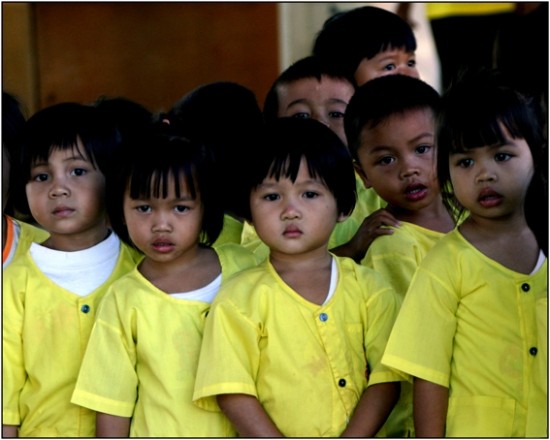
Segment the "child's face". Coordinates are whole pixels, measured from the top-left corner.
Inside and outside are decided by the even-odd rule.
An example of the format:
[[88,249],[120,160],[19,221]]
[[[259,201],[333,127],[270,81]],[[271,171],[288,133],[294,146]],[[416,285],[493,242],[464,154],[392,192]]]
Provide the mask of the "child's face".
[[534,165],[531,152],[525,139],[513,139],[504,127],[501,128],[506,135],[506,141],[503,145],[474,148],[464,152],[452,154],[449,158],[450,175],[456,197],[464,208],[468,210],[471,216],[486,218],[511,218],[514,214],[523,215],[524,202],[528,188],[534,174]]
[[98,243],[104,239],[107,233],[105,206],[105,178],[101,171],[94,167],[79,138],[76,147],[62,150],[56,147],[52,150],[47,162],[36,162],[31,167],[30,179],[26,185],[26,192],[30,209],[33,216],[40,225],[51,234],[46,245],[55,249],[70,251],[89,247]]
[[346,218],[338,213],[336,199],[323,182],[317,178],[313,179],[309,174],[306,161],[302,159],[296,181],[293,183],[290,179],[282,178],[278,181],[271,177],[264,179],[263,183],[251,192],[250,198],[252,221],[259,237],[268,245],[272,254],[301,255],[316,251],[326,252],[328,240],[336,223]]
[[416,59],[414,53],[404,51],[403,49],[391,49],[379,53],[372,58],[364,58],[360,63],[355,72],[354,77],[358,87],[375,78],[387,75],[398,74],[419,78],[419,73],[416,66]]
[[365,126],[361,133],[358,155],[362,178],[367,187],[372,186],[379,196],[386,201],[388,205],[408,211],[417,211],[427,207],[439,199],[440,192],[436,176],[434,137],[435,124],[433,113],[430,109],[408,110],[404,113],[392,115],[373,128]]
[[176,197],[174,186],[174,177],[170,176],[167,183],[169,191],[166,198],[158,198],[154,197],[139,199],[130,199],[129,188],[125,191],[123,212],[129,235],[132,241],[147,257],[156,262],[162,263],[183,262],[194,258],[198,247],[203,215],[203,208],[199,195],[193,200],[183,177],[180,178],[180,198]]
[[344,128],[344,118],[346,107],[354,92],[354,86],[346,80],[322,76],[320,82],[315,78],[305,78],[278,86],[278,98],[279,104],[278,117],[312,118],[321,122],[333,130],[347,146]]

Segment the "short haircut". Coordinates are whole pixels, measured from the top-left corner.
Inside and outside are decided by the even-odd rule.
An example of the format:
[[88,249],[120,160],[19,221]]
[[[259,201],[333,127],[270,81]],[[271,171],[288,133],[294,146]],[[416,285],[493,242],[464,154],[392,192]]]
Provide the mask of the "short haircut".
[[125,192],[127,188],[131,198],[166,198],[168,191],[168,179],[171,175],[175,181],[174,189],[177,197],[181,195],[180,178],[184,178],[191,197],[200,197],[203,207],[203,217],[200,242],[205,245],[211,245],[218,238],[223,226],[223,207],[220,201],[220,188],[223,183],[219,181],[213,153],[201,143],[189,140],[173,132],[166,124],[157,124],[140,139],[131,155],[127,156],[125,161],[121,162],[119,172],[109,188],[107,208],[113,230],[127,243],[135,247],[130,238],[124,220],[123,204]]
[[344,75],[339,68],[326,62],[318,57],[313,56],[309,56],[296,61],[280,74],[271,87],[266,96],[263,108],[263,113],[265,121],[270,122],[278,117],[279,106],[278,87],[289,84],[302,79],[313,78],[320,82],[323,76],[348,82],[355,88],[355,80],[351,77]]
[[[262,183],[265,178],[272,177],[276,179],[287,178],[294,182],[297,177],[302,157],[306,160],[310,175],[323,181],[334,196],[336,200],[339,213],[347,215],[353,211],[356,201],[356,182],[352,159],[346,147],[340,139],[332,130],[316,120],[310,119],[298,119],[285,117],[275,120],[266,126],[263,142],[254,159],[254,165],[249,172],[248,190],[246,194],[248,201],[250,193]],[[247,220],[251,220],[250,206],[248,202],[248,209],[242,214]]]
[[17,208],[24,214],[30,214],[25,187],[31,176],[31,166],[37,161],[47,161],[53,150],[74,150],[78,151],[77,140],[81,140],[84,151],[89,158],[93,166],[97,169],[108,179],[114,167],[114,158],[120,143],[120,136],[114,124],[109,120],[95,107],[82,104],[69,102],[52,105],[39,111],[29,118],[25,125],[21,144],[20,165],[20,170],[15,189],[17,196],[13,198]]
[[324,25],[314,41],[313,54],[325,59],[330,63],[340,67],[347,76],[353,76],[362,59],[366,58],[370,59],[379,53],[391,49],[403,49],[407,52],[415,52],[417,45],[413,31],[409,24],[398,15],[384,9],[371,6],[365,6],[336,14],[325,21]]
[[436,90],[420,79],[398,74],[379,77],[367,82],[356,90],[347,107],[344,119],[344,126],[349,148],[353,158],[358,161],[357,152],[360,146],[361,131],[366,127],[374,127],[387,118],[395,114],[402,114],[411,110],[428,108],[434,112],[434,118],[440,104],[440,96]]
[[465,211],[454,195],[450,178],[449,159],[451,154],[485,146],[500,145],[506,141],[501,125],[505,127],[513,139],[524,138],[530,149],[533,159],[535,172],[527,193],[525,204],[525,210],[527,222],[537,237],[540,246],[547,255],[548,245],[548,158],[547,142],[542,125],[543,111],[535,98],[519,91],[507,76],[497,70],[481,69],[463,73],[442,96],[442,103],[437,122],[437,135],[438,149],[437,160],[438,176],[441,187],[445,188],[443,199],[446,205],[459,216]]

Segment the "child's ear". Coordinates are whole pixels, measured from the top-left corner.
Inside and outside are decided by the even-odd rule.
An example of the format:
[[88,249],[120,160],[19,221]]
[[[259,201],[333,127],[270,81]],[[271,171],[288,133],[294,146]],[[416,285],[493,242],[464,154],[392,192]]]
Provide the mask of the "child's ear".
[[366,188],[371,188],[372,186],[367,176],[364,172],[360,165],[358,163],[354,162],[354,167],[356,172],[360,177],[363,183]]

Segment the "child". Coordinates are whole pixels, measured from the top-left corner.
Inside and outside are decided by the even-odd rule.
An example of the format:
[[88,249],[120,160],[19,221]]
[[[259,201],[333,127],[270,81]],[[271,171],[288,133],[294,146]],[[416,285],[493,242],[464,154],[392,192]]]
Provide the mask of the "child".
[[[335,257],[329,253],[327,244],[334,225],[348,216],[355,204],[355,181],[352,162],[347,149],[332,131],[316,121],[283,118],[273,121],[250,175],[250,209],[246,216],[270,249],[269,258],[258,267],[246,270],[232,278],[221,290],[208,317],[200,358],[194,398],[199,406],[213,410],[219,405],[233,423],[241,437],[276,436],[302,437],[373,436],[383,424],[399,394],[398,377],[381,366],[379,361],[394,320],[397,304],[394,294],[375,273],[354,263],[351,259]],[[368,383],[365,374],[368,362],[371,371]]]
[[28,211],[50,235],[42,244],[32,243],[28,252],[12,262],[3,272],[3,435],[8,436],[35,437],[89,437],[95,434],[94,414],[69,402],[94,319],[96,308],[109,285],[135,265],[137,256],[108,229],[105,202],[106,180],[109,176],[114,149],[118,146],[116,130],[102,118],[97,109],[76,103],[62,103],[40,110],[27,121],[22,144],[22,157],[18,183],[14,188],[21,212]]
[[145,254],[144,258],[133,271],[112,285],[104,300],[91,336],[73,397],[72,402],[97,411],[97,435],[101,437],[215,437],[234,436],[234,430],[223,414],[205,411],[192,404],[192,395],[204,322],[212,300],[220,287],[232,273],[257,264],[253,254],[236,244],[229,244],[213,249],[209,246],[217,239],[223,224],[223,207],[219,202],[219,186],[210,151],[202,145],[168,133],[158,132],[144,137],[122,168],[110,199],[109,210],[114,229]]
[[261,110],[257,102],[255,94],[248,88],[240,84],[227,81],[219,81],[199,86],[181,98],[170,110],[167,114],[161,114],[160,118],[177,130],[185,137],[204,143],[213,150],[219,162],[224,164],[220,171],[223,182],[217,190],[223,193],[218,202],[225,203],[224,227],[214,246],[226,243],[241,243],[241,236],[243,228],[243,220],[238,213],[242,208],[238,206],[238,196],[243,190],[243,180],[248,172],[249,159],[257,150],[257,138],[263,122]]
[[[372,243],[361,263],[384,276],[402,300],[406,292],[417,267],[432,246],[454,227],[454,221],[444,205],[437,179],[435,155],[435,115],[441,98],[433,88],[419,79],[401,75],[392,75],[375,79],[360,87],[349,104],[345,122],[346,131],[350,142],[350,149],[366,186],[371,187],[388,203],[386,208],[400,223],[400,227],[394,229],[394,234],[380,237]],[[408,384],[404,384],[399,402],[388,422],[388,434],[393,437],[413,436],[414,431],[412,416],[412,391]]]
[[[336,69],[316,57],[310,56],[297,61],[282,73],[274,83],[266,97],[264,105],[264,119],[269,122],[281,117],[308,118],[316,119],[329,127],[346,143],[343,121],[347,105],[355,90],[351,80],[344,76]],[[352,215],[343,222],[337,224],[329,241],[329,248],[338,255],[351,257],[358,262],[364,257],[367,248],[376,236],[393,232],[393,230],[379,227],[382,223],[397,226],[394,219],[381,208],[385,204],[374,191],[365,187],[356,173],[357,203]],[[267,256],[268,246],[262,245],[251,225],[245,223],[243,230],[242,244],[252,249],[260,256]]]
[[418,78],[419,74],[416,67],[415,51],[417,46],[414,34],[409,24],[398,15],[384,9],[371,6],[365,6],[337,14],[326,20],[314,43],[313,54],[340,68],[344,74],[355,79],[356,83],[359,87],[375,77],[399,73]]
[[12,178],[12,165],[18,165],[19,144],[25,122],[25,118],[21,110],[20,105],[16,98],[7,92],[3,92],[2,101],[2,203],[3,207],[2,224],[2,264],[3,269],[8,266],[16,255],[24,254],[33,242],[43,242],[48,236],[47,232],[28,223],[14,218],[12,203],[8,203],[10,186]]
[[438,123],[438,171],[442,186],[451,190],[446,196],[447,203],[469,212],[468,217],[453,231],[441,239],[425,257],[411,283],[384,356],[383,363],[414,377],[414,417],[417,436],[452,437],[547,437],[547,400],[547,262],[548,196],[545,171],[548,160],[542,149],[543,137],[532,102],[494,75],[482,73],[458,82],[444,95],[442,111]]

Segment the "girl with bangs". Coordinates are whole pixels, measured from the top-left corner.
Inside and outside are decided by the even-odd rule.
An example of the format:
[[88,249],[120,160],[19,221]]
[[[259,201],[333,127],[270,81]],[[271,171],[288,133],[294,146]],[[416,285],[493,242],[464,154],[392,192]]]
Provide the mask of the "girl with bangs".
[[192,396],[204,323],[212,301],[223,283],[235,272],[256,264],[254,255],[236,244],[226,244],[213,249],[211,245],[222,231],[224,208],[218,199],[220,182],[216,180],[215,162],[206,147],[170,133],[167,126],[160,126],[142,138],[139,145],[134,145],[113,185],[112,197],[108,205],[111,222],[122,238],[145,254],[134,271],[112,285],[101,306],[84,359],[72,401],[97,412],[97,437],[221,437],[234,436],[234,430],[223,414],[205,411],[193,405]]
[[495,71],[483,71],[463,78],[445,93],[439,118],[438,141],[438,172],[446,202],[458,216],[465,212],[465,220],[432,248],[415,274],[392,333],[382,362],[414,379],[414,412],[416,435],[434,437],[544,437],[548,435],[547,376],[547,233],[548,227],[547,158],[539,111],[533,99],[508,85],[506,79]]

